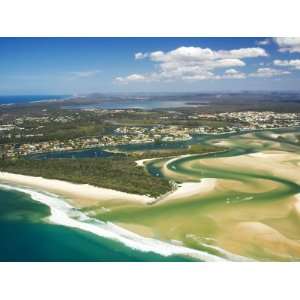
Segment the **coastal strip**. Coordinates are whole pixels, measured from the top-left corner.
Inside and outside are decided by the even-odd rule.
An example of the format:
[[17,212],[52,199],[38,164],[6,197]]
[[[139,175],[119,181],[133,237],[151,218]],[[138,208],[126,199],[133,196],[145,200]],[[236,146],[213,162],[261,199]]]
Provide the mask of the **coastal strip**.
[[72,200],[72,204],[78,207],[90,206],[99,203],[99,201],[125,201],[143,204],[153,203],[154,198],[144,195],[131,194],[106,188],[97,187],[87,184],[77,184],[65,181],[53,179],[48,179],[41,177],[30,176],[4,172],[0,172],[0,181],[10,184],[19,185],[52,193],[63,196],[65,198]]
[[78,184],[60,180],[18,174],[6,172],[0,172],[0,182],[15,186],[15,185],[46,192],[52,193],[62,197],[78,208],[86,207],[96,205],[103,201],[122,201],[130,203],[135,203],[143,205],[148,205],[162,202],[163,201],[173,201],[181,198],[194,196],[195,194],[211,192],[216,186],[216,179],[210,178],[204,178],[196,182],[184,182],[178,185],[176,189],[157,198],[155,198],[145,195],[133,194],[105,188],[98,187],[87,184]]
[[0,184],[0,188],[6,190],[13,190],[30,195],[33,200],[47,205],[50,209],[50,215],[47,221],[57,224],[86,231],[102,237],[117,241],[132,249],[144,252],[151,252],[159,254],[163,256],[169,256],[178,255],[191,257],[203,261],[214,261],[241,260],[241,256],[230,255],[230,257],[224,258],[201,251],[157,240],[150,238],[146,238],[122,228],[112,223],[106,223],[90,217],[86,215],[56,195],[47,193],[42,193],[31,189],[4,184]]

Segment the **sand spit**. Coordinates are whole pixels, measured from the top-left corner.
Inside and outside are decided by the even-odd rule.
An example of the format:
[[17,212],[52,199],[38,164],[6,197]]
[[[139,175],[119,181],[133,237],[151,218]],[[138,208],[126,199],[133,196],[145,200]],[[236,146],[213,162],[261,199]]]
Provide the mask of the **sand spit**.
[[136,165],[139,166],[140,166],[144,167],[146,162],[147,162],[158,159],[160,158],[150,158],[148,159],[143,159],[135,161]]
[[185,182],[179,185],[178,189],[177,189],[172,193],[161,199],[160,203],[161,202],[179,199],[189,198],[195,196],[199,196],[203,194],[208,193],[214,190],[216,185],[216,179],[212,178],[205,178],[200,180],[202,181],[198,182]]
[[183,155],[175,157],[170,159],[165,162],[162,168],[162,173],[167,177],[169,177],[173,179],[174,180],[178,180],[182,182],[186,182],[193,181],[195,178],[193,176],[185,175],[187,174],[182,174],[176,170],[176,166],[174,166],[170,167],[171,164],[176,161],[180,160],[184,158],[195,156],[198,156],[198,154],[186,154],[188,155]]
[[199,168],[202,164],[204,166],[222,170],[232,170],[240,171],[246,174],[249,172],[253,174],[257,173],[259,179],[259,174],[270,175],[292,181],[296,183],[300,184],[300,171],[298,163],[300,163],[300,154],[292,153],[284,151],[262,151],[258,152],[249,154],[245,154],[237,156],[217,158],[213,158],[205,159],[199,161]]

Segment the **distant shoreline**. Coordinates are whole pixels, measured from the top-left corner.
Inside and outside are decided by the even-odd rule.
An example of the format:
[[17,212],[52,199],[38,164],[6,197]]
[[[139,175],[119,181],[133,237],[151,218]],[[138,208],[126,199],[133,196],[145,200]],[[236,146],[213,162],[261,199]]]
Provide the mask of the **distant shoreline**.
[[61,94],[63,95],[0,95],[0,106],[15,105],[23,104],[27,104],[31,105],[37,103],[44,103],[56,101],[63,100],[67,99],[71,97],[71,95],[65,95]]

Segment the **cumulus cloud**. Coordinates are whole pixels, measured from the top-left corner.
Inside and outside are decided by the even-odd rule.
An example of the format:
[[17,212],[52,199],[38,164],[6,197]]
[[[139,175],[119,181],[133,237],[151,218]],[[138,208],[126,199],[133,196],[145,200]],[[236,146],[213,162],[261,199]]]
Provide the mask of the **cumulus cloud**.
[[257,47],[251,48],[245,48],[229,50],[221,50],[215,51],[208,48],[192,47],[180,47],[176,49],[168,52],[158,51],[150,53],[151,60],[161,62],[167,62],[174,61],[187,62],[210,61],[214,61],[220,59],[239,59],[246,58],[264,56],[268,56],[265,50],[261,48]]
[[148,57],[148,53],[137,52],[139,53],[135,53],[135,58],[136,60],[140,60],[145,58]]
[[288,52],[292,53],[296,52],[300,52],[300,38],[298,37],[276,37],[278,38],[274,38],[274,42],[279,46],[279,51],[282,52]]
[[225,71],[223,76],[222,77],[222,78],[233,79],[242,79],[246,78],[246,74],[242,72],[240,72],[235,69],[229,69]]
[[267,52],[262,48],[258,47],[255,47],[251,48],[245,48],[237,49],[226,51],[216,51],[217,55],[227,58],[240,58],[240,59],[244,58],[248,58],[263,57],[268,56]]
[[282,67],[288,67],[296,69],[299,69],[300,71],[300,59],[296,59],[292,60],[274,60],[273,63],[274,65]]
[[135,54],[135,59],[143,59],[147,58],[157,64],[157,71],[149,74],[133,74],[128,76],[115,78],[120,82],[141,81],[153,81],[164,80],[168,81],[173,80],[203,80],[210,79],[233,78],[243,78],[246,76],[242,73],[230,74],[225,72],[224,75],[217,75],[213,72],[218,69],[223,69],[241,67],[246,65],[243,59],[249,58],[264,57],[268,55],[266,51],[262,48],[258,47],[227,50],[218,50],[216,51],[209,48],[193,47],[180,47],[168,52],[158,51],[147,53],[142,53],[140,52]]
[[271,68],[259,68],[254,72],[249,74],[250,77],[256,77],[267,78],[284,75],[290,74],[290,72],[288,71]]

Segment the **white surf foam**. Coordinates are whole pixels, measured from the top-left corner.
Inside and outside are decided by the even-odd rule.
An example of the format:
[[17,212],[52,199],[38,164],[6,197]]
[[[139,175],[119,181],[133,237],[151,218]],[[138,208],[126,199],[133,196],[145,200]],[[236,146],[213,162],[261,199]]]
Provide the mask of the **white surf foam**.
[[206,242],[203,241],[215,241],[215,239],[211,238],[207,238],[199,237],[193,234],[187,234],[186,236],[194,240],[200,244],[201,245],[209,249],[211,249],[215,250],[222,255],[232,261],[244,261],[242,262],[249,261],[255,261],[251,259],[241,256],[225,250],[224,249],[214,245],[206,243]]
[[0,184],[0,188],[8,190],[13,190],[25,193],[30,195],[32,199],[49,206],[51,214],[48,219],[53,223],[83,230],[105,238],[117,241],[130,248],[144,252],[153,252],[165,256],[178,255],[189,256],[204,261],[226,261],[226,259],[201,251],[182,246],[174,245],[170,243],[157,240],[150,238],[146,238],[122,228],[112,223],[102,222],[86,215],[55,195],[48,193],[42,193],[26,188]]

